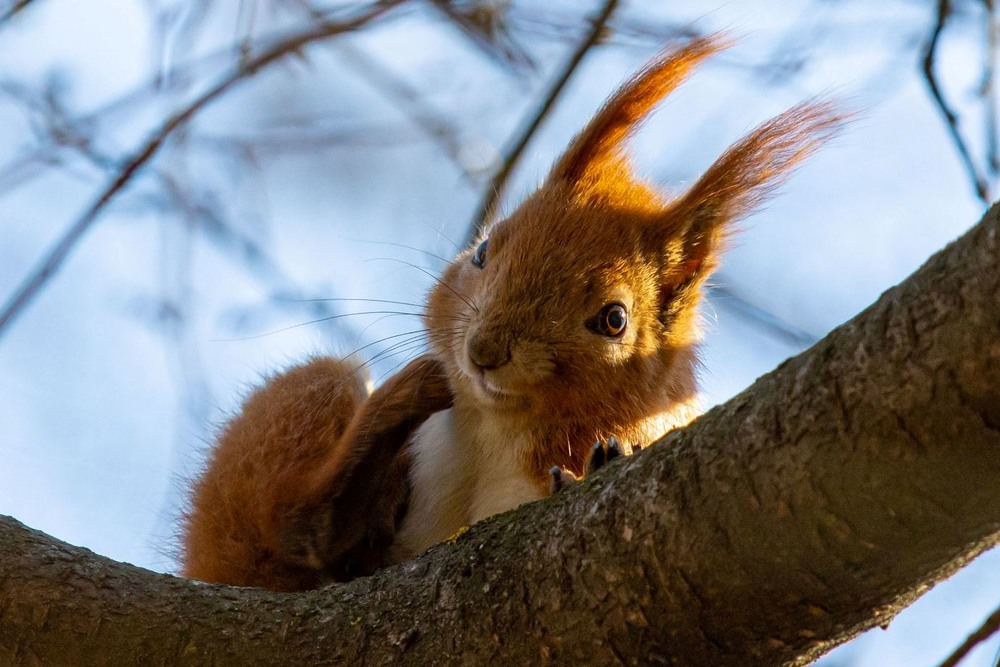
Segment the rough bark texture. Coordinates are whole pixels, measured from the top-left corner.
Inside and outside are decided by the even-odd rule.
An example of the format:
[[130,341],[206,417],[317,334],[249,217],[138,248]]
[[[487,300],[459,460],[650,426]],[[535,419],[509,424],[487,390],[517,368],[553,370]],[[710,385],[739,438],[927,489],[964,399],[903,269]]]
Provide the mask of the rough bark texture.
[[11,519],[0,521],[0,664],[418,664],[555,663],[594,664],[759,665],[800,664],[873,624],[885,623],[918,594],[1000,539],[1000,309],[1000,210],[995,208],[984,221],[860,315],[685,430],[546,501],[477,524],[453,544],[442,545],[415,561],[348,584],[305,594],[282,594],[198,584],[108,561],[25,528]]

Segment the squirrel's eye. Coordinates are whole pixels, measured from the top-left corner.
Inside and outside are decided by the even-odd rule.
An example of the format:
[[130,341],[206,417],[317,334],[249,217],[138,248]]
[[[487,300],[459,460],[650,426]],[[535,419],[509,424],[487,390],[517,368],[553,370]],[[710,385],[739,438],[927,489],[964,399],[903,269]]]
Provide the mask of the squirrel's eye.
[[619,303],[611,303],[603,307],[599,313],[596,320],[596,331],[602,335],[610,337],[618,337],[625,331],[628,319],[626,307]]
[[481,242],[476,249],[471,260],[473,265],[481,269],[483,268],[486,260],[486,256],[488,239]]

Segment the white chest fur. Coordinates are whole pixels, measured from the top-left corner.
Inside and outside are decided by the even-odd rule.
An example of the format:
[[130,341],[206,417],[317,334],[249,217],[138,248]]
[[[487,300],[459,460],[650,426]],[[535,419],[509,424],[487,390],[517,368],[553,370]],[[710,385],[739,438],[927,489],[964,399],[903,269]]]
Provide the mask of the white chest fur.
[[[431,416],[415,433],[411,444],[410,495],[409,506],[396,537],[392,558],[396,562],[406,560],[453,536],[462,528],[492,515],[509,510],[523,503],[545,497],[536,481],[527,477],[523,468],[523,454],[531,445],[524,436],[494,417],[484,413],[462,414],[450,409]],[[649,418],[635,427],[636,443],[649,443],[670,430],[686,424],[698,414],[696,398],[676,404],[669,410]]]
[[497,513],[511,509],[523,503],[543,497],[538,486],[524,475],[517,454],[527,446],[518,436],[488,419],[462,420],[451,409],[434,415],[415,432],[411,450],[412,461],[410,473],[411,492],[408,510],[397,535],[394,556],[395,561],[407,559],[452,536],[463,527]]

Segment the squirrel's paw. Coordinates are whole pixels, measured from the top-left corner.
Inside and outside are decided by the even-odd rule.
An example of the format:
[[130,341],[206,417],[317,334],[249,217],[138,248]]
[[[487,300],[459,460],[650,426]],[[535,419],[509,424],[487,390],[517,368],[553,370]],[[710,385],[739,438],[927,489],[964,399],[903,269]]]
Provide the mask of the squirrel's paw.
[[[608,463],[624,454],[620,444],[615,437],[609,437],[607,441],[598,440],[593,447],[586,468],[585,476],[589,475],[603,467]],[[554,466],[549,470],[550,480],[550,490],[553,495],[563,488],[581,480],[569,470],[558,466]]]

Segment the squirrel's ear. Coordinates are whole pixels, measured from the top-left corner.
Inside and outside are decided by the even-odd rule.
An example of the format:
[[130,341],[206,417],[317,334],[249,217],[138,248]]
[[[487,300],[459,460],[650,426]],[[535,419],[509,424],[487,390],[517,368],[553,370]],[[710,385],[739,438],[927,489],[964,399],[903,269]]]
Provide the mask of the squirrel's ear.
[[658,102],[680,85],[699,63],[714,53],[726,47],[726,41],[718,35],[698,39],[678,50],[661,55],[623,85],[606,103],[593,119],[575,139],[553,168],[549,178],[553,181],[560,180],[583,187],[597,186],[603,178],[617,178],[624,163],[623,143],[641,124]]
[[764,123],[726,151],[687,192],[667,205],[655,224],[664,246],[672,248],[673,278],[677,285],[699,281],[715,269],[721,244],[732,229],[732,223],[751,212],[765,201],[798,164],[839,131],[846,119],[832,101],[803,103]]

